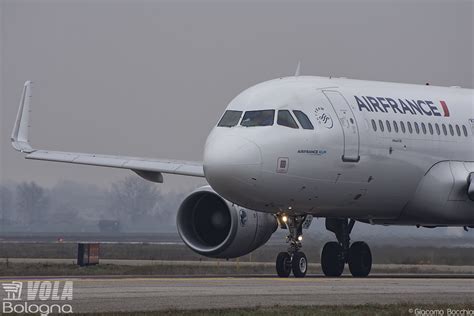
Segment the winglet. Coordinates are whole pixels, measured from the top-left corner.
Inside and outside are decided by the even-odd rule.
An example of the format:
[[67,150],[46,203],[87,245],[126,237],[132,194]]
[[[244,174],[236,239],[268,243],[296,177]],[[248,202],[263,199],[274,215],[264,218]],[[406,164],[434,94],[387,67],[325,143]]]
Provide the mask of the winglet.
[[30,146],[28,138],[30,106],[31,99],[32,93],[32,81],[26,81],[24,85],[23,91],[21,97],[18,111],[14,127],[12,133],[11,137],[12,145],[14,149],[21,152],[30,153],[35,150]]
[[301,70],[301,63],[299,60],[297,66],[295,73],[294,77],[295,76],[296,77],[300,76]]

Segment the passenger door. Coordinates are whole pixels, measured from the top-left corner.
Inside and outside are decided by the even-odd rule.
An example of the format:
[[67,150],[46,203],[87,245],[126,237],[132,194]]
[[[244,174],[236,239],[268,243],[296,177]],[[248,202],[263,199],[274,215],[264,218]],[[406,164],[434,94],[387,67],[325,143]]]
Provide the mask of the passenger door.
[[333,107],[341,126],[344,140],[344,146],[342,158],[343,162],[358,162],[360,158],[359,152],[360,148],[359,131],[355,117],[350,106],[344,97],[340,93],[336,91],[324,90],[323,92]]

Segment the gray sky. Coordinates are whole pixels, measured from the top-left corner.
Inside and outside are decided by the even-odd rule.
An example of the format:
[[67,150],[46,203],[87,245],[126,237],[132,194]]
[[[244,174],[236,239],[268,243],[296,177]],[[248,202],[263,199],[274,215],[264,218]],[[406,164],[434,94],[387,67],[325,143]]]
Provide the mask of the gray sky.
[[[0,146],[0,181],[33,180],[50,187],[62,178],[108,186],[111,182],[127,175],[127,171],[65,164],[27,161],[11,149],[9,139],[23,83],[27,78],[34,81],[31,139],[34,146],[60,150],[195,160],[201,160],[206,136],[230,100],[243,89],[267,79],[293,74],[298,60],[302,61],[302,74],[342,76],[352,78],[401,82],[473,87],[474,61],[473,27],[474,1],[313,1],[309,2],[229,1],[222,2],[184,1],[24,1],[0,0],[1,139]],[[188,188],[202,181],[178,176],[165,176],[166,189]]]

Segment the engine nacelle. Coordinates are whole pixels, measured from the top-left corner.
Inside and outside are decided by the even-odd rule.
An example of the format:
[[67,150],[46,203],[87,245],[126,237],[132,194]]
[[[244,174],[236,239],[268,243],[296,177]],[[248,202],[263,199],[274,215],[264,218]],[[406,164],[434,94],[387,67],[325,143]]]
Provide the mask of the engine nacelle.
[[247,254],[265,244],[278,227],[276,217],[271,214],[246,209],[225,200],[221,197],[209,186],[205,186],[198,189],[190,194],[180,205],[177,216],[177,225],[178,231],[184,243],[194,251],[204,256],[216,258],[234,258]]

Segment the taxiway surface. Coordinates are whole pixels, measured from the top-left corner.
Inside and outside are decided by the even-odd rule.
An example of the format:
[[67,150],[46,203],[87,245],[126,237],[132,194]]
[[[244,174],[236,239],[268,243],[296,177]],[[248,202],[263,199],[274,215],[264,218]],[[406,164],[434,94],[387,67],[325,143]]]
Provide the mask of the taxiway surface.
[[[431,276],[411,278],[406,276],[393,277],[385,275],[378,275],[368,278],[354,278],[350,277],[330,278],[311,276],[301,279],[289,278],[285,279],[270,277],[208,277],[178,278],[174,277],[158,278],[68,278],[74,281],[74,298],[71,302],[75,312],[143,311],[153,311],[171,309],[200,309],[287,305],[330,305],[375,303],[379,304],[402,303],[472,303],[474,299],[474,278],[454,278],[447,276],[441,277]],[[39,278],[43,280],[62,280],[66,278]],[[2,279],[2,283],[10,280]],[[21,281],[28,281],[24,277]]]

